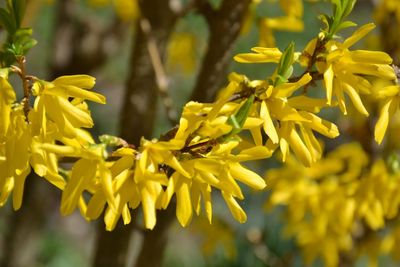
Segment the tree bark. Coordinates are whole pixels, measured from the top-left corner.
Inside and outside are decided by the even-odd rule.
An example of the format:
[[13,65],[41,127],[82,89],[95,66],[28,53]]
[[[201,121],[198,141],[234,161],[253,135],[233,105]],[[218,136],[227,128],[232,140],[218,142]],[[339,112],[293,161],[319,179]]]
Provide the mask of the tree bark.
[[198,75],[196,85],[191,96],[191,100],[202,102],[209,102],[213,101],[217,92],[225,81],[228,67],[232,56],[232,50],[241,30],[242,24],[250,3],[250,0],[224,0],[218,10],[213,13],[207,13],[206,19],[208,21],[210,33],[210,37],[206,54],[203,60],[201,69]]
[[[129,76],[127,80],[125,96],[120,118],[121,123],[120,128],[121,137],[133,144],[139,145],[142,136],[149,138],[152,135],[156,113],[156,108],[158,96],[158,90],[154,71],[148,51],[147,45],[146,34],[142,31],[138,21],[136,28],[136,34],[130,61],[130,68]],[[163,0],[142,0],[140,5],[142,16],[148,20],[152,29],[152,34],[157,44],[160,55],[164,58],[168,40],[176,21],[176,17],[169,6],[169,1]]]
[[[208,102],[212,101],[222,82],[225,81],[227,67],[232,53],[232,49],[239,34],[243,19],[250,4],[250,0],[224,0],[220,8],[215,12],[209,9],[206,10],[207,14],[206,19],[208,19],[211,33],[208,43],[208,47],[191,99],[200,102]],[[153,230],[144,232],[144,238],[141,250],[134,267],[158,267],[162,266],[164,253],[167,245],[167,236],[168,230],[175,217],[175,205],[171,205],[164,211],[157,213],[157,224]]]
[[[136,35],[133,43],[130,61],[130,70],[126,85],[126,90],[124,96],[124,101],[120,117],[120,134],[122,138],[135,145],[139,145],[142,137],[150,138],[152,134],[155,120],[157,106],[158,92],[154,70],[152,65],[147,46],[146,34],[142,31],[138,21],[136,25]],[[96,246],[93,266],[98,267],[121,267],[125,266],[128,252],[128,247],[132,232],[132,226],[125,226],[119,225],[114,231],[110,232],[105,231],[104,223],[101,223],[97,231],[98,239]],[[148,20],[152,29],[152,35],[155,39],[160,55],[164,58],[168,40],[177,18],[169,6],[169,1],[163,0],[144,0],[139,2],[142,16]]]
[[174,220],[175,216],[175,205],[170,205],[167,209],[163,211],[159,211],[157,214],[157,224],[153,230],[147,230],[143,232],[144,237],[141,250],[134,266],[137,267],[161,267],[163,262],[165,249],[167,245],[168,241],[168,231],[170,226]]

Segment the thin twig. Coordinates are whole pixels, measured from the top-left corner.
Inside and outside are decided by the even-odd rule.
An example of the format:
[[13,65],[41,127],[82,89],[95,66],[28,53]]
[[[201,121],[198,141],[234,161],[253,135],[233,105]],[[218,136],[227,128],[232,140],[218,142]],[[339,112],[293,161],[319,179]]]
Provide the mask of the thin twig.
[[33,76],[29,76],[26,74],[26,70],[25,65],[26,60],[24,56],[21,56],[17,57],[17,62],[19,66],[20,67],[12,66],[12,70],[16,72],[20,77],[22,81],[23,90],[24,96],[22,100],[23,108],[25,116],[27,122],[29,122],[28,118],[29,110],[30,110],[29,101],[31,94],[31,86],[29,82],[33,80]]
[[147,48],[150,56],[151,62],[153,68],[155,73],[156,81],[163,104],[166,110],[168,120],[169,120],[172,125],[177,125],[177,112],[174,110],[172,105],[173,103],[172,99],[169,94],[168,89],[168,78],[164,69],[159,51],[158,50],[156,42],[152,34],[151,26],[149,21],[145,18],[140,18],[140,25],[141,29],[146,36],[147,44]]

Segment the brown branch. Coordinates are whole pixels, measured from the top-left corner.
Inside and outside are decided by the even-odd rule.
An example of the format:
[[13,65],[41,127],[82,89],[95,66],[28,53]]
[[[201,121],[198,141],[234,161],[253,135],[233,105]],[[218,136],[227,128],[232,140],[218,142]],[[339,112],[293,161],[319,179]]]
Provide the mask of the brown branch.
[[168,231],[171,225],[174,220],[175,214],[175,205],[172,201],[170,205],[167,210],[157,211],[157,224],[153,230],[146,230],[143,234],[143,243],[134,267],[161,267],[163,260],[163,256],[168,240]]
[[20,78],[22,82],[23,94],[23,98],[21,102],[23,106],[24,113],[27,123],[28,121],[28,116],[30,108],[29,103],[29,102],[31,95],[31,85],[30,81],[31,81],[36,78],[32,76],[26,74],[26,58],[23,56],[18,56],[16,59],[17,62],[19,67],[12,65],[10,69],[14,72],[17,73]]
[[151,26],[149,21],[145,18],[141,18],[139,23],[142,31],[145,33],[147,42],[147,47],[151,62],[155,73],[156,81],[162,101],[164,108],[165,108],[167,117],[172,126],[177,124],[177,113],[174,109],[172,105],[173,101],[168,92],[168,87],[169,81],[163,66],[160,54],[158,50],[156,41],[153,36]]
[[226,74],[232,54],[232,50],[236,40],[239,35],[243,20],[250,4],[251,0],[240,0],[236,1],[228,0],[224,0],[218,10],[215,12],[209,4],[204,5],[199,11],[205,16],[209,24],[210,36],[208,43],[208,49],[205,55],[200,72],[198,76],[195,88],[191,95],[191,99],[201,102],[209,102],[213,100],[217,92],[225,80]]
[[[132,47],[129,65],[130,68],[126,84],[126,89],[120,119],[120,136],[128,142],[135,145],[139,145],[142,136],[149,138],[152,134],[156,116],[157,100],[159,91],[156,79],[156,75],[149,50],[146,35],[141,26],[140,20],[136,22],[135,30],[136,34],[132,43]],[[118,227],[112,232],[106,232],[102,222],[97,231],[98,239],[96,251],[94,257],[93,266],[98,267],[125,267],[129,241],[132,233],[132,225]],[[175,15],[169,7],[169,1],[161,0],[143,0],[139,2],[142,17],[147,19],[152,28],[151,31],[161,64],[164,60],[167,42],[177,19]],[[163,247],[156,251],[152,250],[152,253],[146,253],[147,249],[143,248],[138,258],[150,263],[150,259],[156,259],[161,262],[162,259]],[[160,236],[166,231],[160,228],[162,223],[159,218],[157,225],[153,231],[153,235]],[[121,259],[116,262],[110,263],[110,259]],[[147,242],[145,234],[144,245]],[[149,261],[146,261],[146,257],[150,257]],[[139,267],[150,266],[148,265],[143,265]]]

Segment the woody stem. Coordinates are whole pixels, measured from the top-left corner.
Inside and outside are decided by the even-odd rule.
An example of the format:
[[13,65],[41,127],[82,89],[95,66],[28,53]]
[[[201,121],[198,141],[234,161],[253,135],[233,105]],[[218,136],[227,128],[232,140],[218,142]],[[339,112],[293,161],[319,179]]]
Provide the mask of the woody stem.
[[31,94],[31,90],[29,82],[28,82],[31,78],[26,75],[26,71],[25,64],[26,60],[24,56],[20,56],[18,57],[17,58],[17,62],[19,66],[19,69],[18,74],[20,77],[22,81],[24,96],[22,101],[24,113],[27,121],[28,121],[28,115],[30,107],[29,106],[29,99]]

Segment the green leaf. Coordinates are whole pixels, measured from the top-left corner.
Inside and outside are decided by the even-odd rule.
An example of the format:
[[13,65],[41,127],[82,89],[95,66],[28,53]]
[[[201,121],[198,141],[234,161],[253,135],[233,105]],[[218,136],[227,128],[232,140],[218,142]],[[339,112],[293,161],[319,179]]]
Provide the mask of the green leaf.
[[251,95],[242,105],[239,109],[235,115],[231,115],[228,119],[227,123],[233,127],[231,131],[222,138],[226,139],[241,132],[243,126],[248,116],[255,98],[255,96]]
[[235,116],[241,128],[244,124],[248,116],[249,112],[251,108],[255,98],[252,94],[240,108]]
[[338,27],[337,31],[339,31],[346,28],[353,27],[357,26],[357,24],[351,21],[345,21],[341,23]]
[[288,46],[284,51],[281,57],[278,67],[277,76],[275,80],[274,85],[276,86],[283,83],[284,81],[285,83],[292,73],[293,70],[292,65],[294,61],[294,42],[291,42]]
[[341,1],[339,0],[332,0],[332,1],[334,5],[334,19],[339,19],[339,21],[342,17],[343,10]]
[[232,126],[234,130],[235,129],[240,129],[240,125],[235,115],[230,115],[228,119],[228,124]]
[[325,17],[325,19],[324,23],[328,22],[329,26],[328,35],[327,34],[328,39],[329,39],[333,38],[338,31],[355,25],[354,23],[347,21],[343,21],[351,12],[353,10],[356,0],[332,0],[333,6],[333,10],[334,16],[332,17],[332,21],[328,21]]
[[343,12],[342,18],[344,19],[346,17],[351,13],[353,9],[356,2],[356,0],[347,0],[347,5],[345,6],[345,10]]
[[281,74],[286,72],[289,67],[293,64],[294,58],[294,42],[291,42],[285,50],[281,58],[280,63],[280,69],[279,73]]
[[30,39],[25,42],[24,42],[22,47],[23,51],[22,51],[24,55],[33,47],[37,44],[37,41],[34,39]]
[[332,21],[333,21],[331,17],[326,14],[323,14],[318,17],[323,23],[326,27],[326,29],[324,30],[329,31],[329,28],[332,23]]
[[12,37],[12,46],[11,50],[15,56],[21,56],[26,54],[30,48],[31,48],[35,45],[36,45],[37,41],[31,37],[32,33],[32,29],[30,28],[21,28],[16,31],[16,32]]

